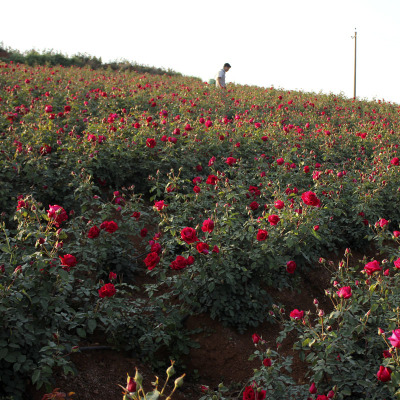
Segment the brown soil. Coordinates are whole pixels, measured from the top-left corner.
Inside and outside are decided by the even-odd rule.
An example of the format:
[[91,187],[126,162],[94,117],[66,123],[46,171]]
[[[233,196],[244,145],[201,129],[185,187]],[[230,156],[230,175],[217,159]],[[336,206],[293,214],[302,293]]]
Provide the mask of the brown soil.
[[[190,330],[202,328],[203,332],[195,334],[192,338],[201,347],[192,349],[189,355],[184,359],[186,376],[184,385],[173,397],[178,400],[185,399],[197,400],[202,396],[200,385],[206,385],[215,390],[221,381],[226,385],[234,383],[243,383],[253,375],[253,369],[260,365],[258,360],[250,361],[248,359],[255,349],[252,339],[252,334],[257,333],[265,340],[270,348],[276,349],[276,339],[281,328],[278,323],[265,322],[258,328],[249,330],[242,334],[211,319],[209,315],[203,314],[187,318],[186,327]],[[72,391],[76,393],[73,399],[86,400],[103,400],[122,399],[122,389],[116,385],[125,386],[127,373],[133,376],[137,366],[144,377],[144,382],[153,382],[155,374],[150,368],[128,354],[111,350],[93,350],[72,354],[72,359],[78,370],[78,375],[65,377],[61,372],[55,373],[56,387],[65,392]],[[316,268],[302,275],[301,292],[286,290],[279,291],[275,288],[267,289],[278,305],[284,305],[287,314],[294,308],[315,311],[314,299],[318,298],[320,307],[328,313],[332,307],[323,290],[330,287],[331,273],[322,267],[316,273]],[[294,357],[292,377],[299,383],[304,383],[307,367],[292,349],[295,338],[290,336],[281,344],[280,353]],[[34,400],[41,400],[44,392],[31,390],[30,396]],[[343,251],[328,258],[336,265],[343,257]],[[103,344],[102,338],[93,339],[91,343],[85,342],[84,346]],[[352,260],[357,261],[363,259],[363,254],[353,251]],[[135,284],[148,282],[148,276],[139,278]],[[368,252],[367,257],[378,256],[372,247]],[[160,373],[160,378],[164,378],[164,373]]]

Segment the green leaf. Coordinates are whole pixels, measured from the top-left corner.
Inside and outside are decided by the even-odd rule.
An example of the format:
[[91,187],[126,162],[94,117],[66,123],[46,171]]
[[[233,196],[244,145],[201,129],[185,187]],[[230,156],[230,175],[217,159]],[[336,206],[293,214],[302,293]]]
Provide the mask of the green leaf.
[[68,281],[69,279],[69,273],[66,271],[62,269],[61,268],[58,272],[60,277],[63,281]]
[[0,250],[3,252],[7,253],[11,253],[9,249],[9,248],[4,245],[0,247]]
[[38,381],[40,377],[41,371],[40,369],[36,369],[33,374],[32,377],[32,383],[34,384]]
[[0,348],[0,360],[4,358],[5,358],[6,354],[7,356],[8,350],[7,348],[6,348]]
[[15,353],[8,353],[4,358],[4,360],[10,363],[15,363],[17,359],[17,354]]
[[319,240],[321,240],[321,236],[313,229],[311,229],[311,232],[313,235],[315,237]]
[[395,371],[395,372],[392,373],[391,376],[392,383],[397,386],[400,384],[400,372]]
[[152,391],[154,392],[150,392],[146,394],[146,399],[149,400],[155,400],[159,399],[161,393],[157,390]]
[[88,324],[89,332],[92,333],[95,329],[97,325],[97,324],[96,320],[92,319],[90,319],[89,321],[88,319]]
[[340,393],[346,396],[351,396],[352,392],[350,388],[348,387],[346,387],[342,389],[341,388]]
[[80,337],[85,338],[86,336],[86,331],[82,328],[77,328],[77,333]]
[[314,381],[316,382],[320,382],[323,376],[323,370],[319,370],[314,376]]
[[372,284],[369,289],[369,290],[372,294],[375,290],[378,284],[379,283],[374,283],[376,284]]

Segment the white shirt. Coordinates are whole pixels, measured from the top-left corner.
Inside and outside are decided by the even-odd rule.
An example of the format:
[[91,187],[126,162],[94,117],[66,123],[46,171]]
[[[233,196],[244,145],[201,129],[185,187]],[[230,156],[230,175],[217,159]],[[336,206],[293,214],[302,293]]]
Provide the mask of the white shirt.
[[216,86],[219,87],[218,82],[218,78],[221,78],[221,82],[220,80],[221,86],[223,86],[224,88],[225,84],[225,71],[226,70],[222,69],[217,73],[216,78]]

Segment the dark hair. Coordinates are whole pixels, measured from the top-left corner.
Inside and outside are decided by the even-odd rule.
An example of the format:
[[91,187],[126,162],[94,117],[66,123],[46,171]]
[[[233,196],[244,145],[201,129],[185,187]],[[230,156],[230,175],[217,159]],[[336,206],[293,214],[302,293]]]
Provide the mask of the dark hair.
[[225,63],[224,65],[224,69],[226,67],[231,68],[231,65],[229,63]]

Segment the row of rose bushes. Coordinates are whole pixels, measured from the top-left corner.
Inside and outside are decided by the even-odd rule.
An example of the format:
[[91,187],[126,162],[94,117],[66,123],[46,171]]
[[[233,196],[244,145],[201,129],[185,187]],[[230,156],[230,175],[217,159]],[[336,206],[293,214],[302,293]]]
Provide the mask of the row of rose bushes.
[[[257,349],[251,359],[258,358],[261,364],[242,391],[244,400],[291,399],[325,400],[330,399],[389,399],[400,398],[400,362],[398,349],[400,348],[400,325],[398,304],[400,279],[400,231],[390,232],[386,227],[377,226],[374,237],[375,241],[390,244],[386,249],[388,258],[381,261],[364,259],[357,262],[351,262],[351,249],[346,249],[344,258],[335,267],[324,259],[320,260],[320,265],[330,269],[332,275],[331,286],[325,290],[325,295],[332,303],[333,309],[327,313],[320,305],[320,299],[314,299],[315,310],[287,309],[284,304],[274,304],[269,313],[274,317],[282,328],[276,340],[276,347],[264,340],[261,335],[254,333],[252,339]],[[308,383],[300,385],[291,378],[292,357],[285,357],[278,353],[288,334],[295,337],[294,351],[298,354],[308,371],[303,380]],[[201,400],[217,399],[222,400],[240,398],[222,383],[216,391],[206,386],[202,388],[204,395]]]
[[[268,286],[295,286],[300,271],[313,266],[324,250],[349,244],[363,246],[370,224],[395,230],[400,222],[398,190],[400,186],[396,106],[371,102],[356,102],[338,97],[235,86],[222,97],[206,84],[187,78],[114,73],[102,74],[79,68],[50,68],[0,64],[0,146],[1,208],[3,221],[1,290],[4,301],[4,336],[0,345],[0,367],[9,386],[11,373],[20,377],[20,383],[28,374],[34,383],[48,383],[53,366],[69,366],[66,356],[85,334],[99,328],[121,346],[151,355],[164,344],[177,353],[187,351],[188,343],[182,320],[188,315],[208,310],[213,316],[242,330],[263,320],[273,300],[268,295]],[[143,293],[132,294],[137,273],[148,268],[156,283],[146,286],[150,299]],[[30,322],[33,334],[24,336],[21,328]],[[145,207],[139,192],[153,205],[153,211]],[[145,223],[159,226],[148,233]],[[135,186],[134,196],[122,188]]]
[[101,184],[116,187],[135,184],[145,193],[149,187],[145,178],[158,168],[163,176],[171,167],[176,170],[182,166],[186,178],[191,179],[194,168],[202,167],[206,171],[210,154],[218,159],[231,156],[248,160],[265,155],[269,166],[279,159],[294,172],[317,163],[334,174],[344,174],[353,160],[361,178],[373,181],[371,190],[375,189],[381,171],[395,159],[397,142],[392,130],[397,122],[393,107],[387,104],[355,103],[345,99],[294,92],[284,93],[275,90],[263,91],[252,88],[234,87],[223,101],[206,85],[190,79],[146,76],[135,74],[98,74],[87,69],[35,68],[3,64],[0,71],[5,80],[0,92],[2,151],[5,157],[2,167],[4,184],[2,189],[3,199],[20,194],[27,187],[32,187],[36,197],[46,202],[57,200],[57,196],[62,195],[68,207],[74,187],[71,173],[77,173],[83,167],[92,173]]
[[[381,261],[364,259],[354,264],[350,260],[352,250],[346,249],[344,258],[335,266],[323,259],[319,260],[321,265],[331,269],[333,285],[324,292],[334,306],[330,312],[325,312],[318,299],[314,299],[315,310],[288,309],[282,304],[274,304],[269,313],[281,323],[282,329],[276,343],[276,347],[265,341],[257,332],[251,336],[256,349],[250,359],[260,359],[260,367],[254,370],[254,374],[248,382],[237,387],[226,387],[222,382],[216,390],[206,385],[201,385],[200,389],[202,393],[200,400],[227,400],[238,399],[249,400],[282,399],[305,400],[352,399],[389,399],[400,398],[400,373],[398,348],[400,348],[399,309],[397,303],[399,294],[400,264],[399,251],[400,231],[390,232],[384,227],[377,227],[374,239],[392,243],[387,259]],[[309,370],[301,385],[296,383],[291,376],[292,358],[280,355],[280,349],[289,333],[294,333],[296,338],[294,348]],[[137,372],[134,378],[128,377],[124,399],[143,399],[144,395],[141,375]],[[147,394],[148,398],[161,398],[166,385],[161,392],[156,388]],[[176,380],[173,392],[182,384],[183,376]],[[175,372],[172,365],[167,371],[167,381]],[[185,230],[181,238],[194,240],[193,234],[188,235]],[[210,228],[209,222],[203,227]]]
[[[293,173],[289,171],[275,173],[276,179],[270,180],[273,170],[268,176],[260,176],[259,172],[247,167],[246,162],[232,157],[219,160],[210,159],[210,175],[204,176],[201,172],[190,181],[181,177],[181,173],[172,171],[166,184],[157,176],[153,178],[153,192],[164,199],[155,202],[154,209],[158,211],[160,233],[157,251],[152,251],[144,260],[152,274],[158,276],[160,286],[168,285],[171,289],[171,295],[177,295],[185,306],[196,312],[208,310],[215,317],[242,330],[251,325],[256,327],[265,317],[265,311],[272,301],[268,294],[268,287],[295,287],[300,272],[315,266],[315,262],[328,250],[350,242],[355,245],[363,243],[371,225],[386,226],[395,226],[396,211],[389,214],[393,218],[391,222],[380,216],[384,209],[381,204],[388,200],[391,184],[383,185],[374,190],[374,203],[368,197],[368,193],[355,192],[353,179],[359,172],[350,171],[340,178],[330,173],[322,173],[313,178],[309,172]],[[398,172],[390,168],[381,179],[396,180]],[[222,173],[216,164],[224,163],[229,166]],[[170,269],[182,271],[177,274],[169,274]],[[289,183],[290,177],[299,187]],[[264,161],[260,159],[261,170]]]
[[[52,375],[55,368],[62,368],[63,373],[67,375],[76,371],[70,359],[71,354],[79,350],[81,342],[95,332],[103,335],[109,344],[115,348],[133,351],[136,357],[153,362],[155,353],[161,349],[167,349],[173,358],[186,353],[192,345],[184,328],[184,313],[161,295],[150,298],[135,285],[138,270],[142,269],[141,254],[146,249],[136,245],[148,235],[149,214],[141,198],[128,189],[123,192],[114,192],[114,202],[103,201],[98,195],[93,195],[93,184],[89,178],[81,180],[80,193],[81,210],[65,210],[61,205],[50,205],[46,208],[30,196],[22,197],[17,201],[14,221],[17,225],[17,229],[11,229],[1,220],[0,247],[0,311],[2,315],[0,339],[0,394],[12,394],[15,400],[21,398],[29,381],[38,387],[53,385]],[[123,197],[123,207],[117,204],[115,200]]]

